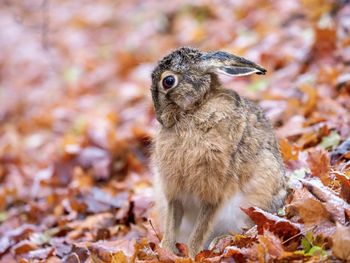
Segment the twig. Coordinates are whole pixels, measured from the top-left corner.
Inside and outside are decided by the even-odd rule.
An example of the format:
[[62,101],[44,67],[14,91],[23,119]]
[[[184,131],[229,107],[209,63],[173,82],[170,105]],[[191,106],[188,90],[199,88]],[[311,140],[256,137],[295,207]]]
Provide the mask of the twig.
[[316,226],[313,226],[313,227],[306,229],[295,235],[282,242],[282,244],[284,244],[288,242],[298,236],[305,234],[307,232],[316,228]]
[[161,239],[155,229],[153,225],[151,220],[150,219],[148,220],[155,234],[159,241],[160,243],[161,241]]

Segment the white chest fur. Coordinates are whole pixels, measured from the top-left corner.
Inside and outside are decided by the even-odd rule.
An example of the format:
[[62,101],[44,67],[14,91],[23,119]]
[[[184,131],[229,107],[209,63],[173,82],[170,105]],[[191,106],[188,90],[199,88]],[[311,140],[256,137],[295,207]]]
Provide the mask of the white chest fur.
[[[247,216],[240,208],[241,207],[245,208],[247,205],[247,201],[246,201],[243,193],[239,191],[222,206],[218,212],[213,223],[213,227],[209,237],[208,238],[209,242],[215,237],[232,232],[235,233],[240,233],[242,229],[250,226],[251,222]],[[187,242],[188,237],[191,232],[196,221],[199,210],[199,202],[189,194],[183,195],[184,215],[183,220],[180,229],[179,242]]]

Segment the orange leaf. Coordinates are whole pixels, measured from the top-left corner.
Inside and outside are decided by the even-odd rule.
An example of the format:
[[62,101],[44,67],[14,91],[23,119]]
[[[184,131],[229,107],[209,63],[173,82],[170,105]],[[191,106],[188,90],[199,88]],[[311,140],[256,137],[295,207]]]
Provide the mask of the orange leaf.
[[282,153],[283,157],[284,161],[297,160],[298,158],[300,148],[290,143],[287,139],[283,138],[279,140],[280,149]]
[[324,185],[328,185],[331,181],[331,179],[329,175],[330,169],[330,160],[328,154],[325,150],[321,149],[315,149],[317,150],[309,151],[308,153],[308,157],[307,161],[311,170],[312,175],[316,177],[319,177]]
[[316,89],[309,85],[305,84],[303,85],[301,85],[299,89],[305,94],[306,94],[306,100],[304,103],[304,115],[307,116],[313,111],[316,105],[317,99],[317,93]]
[[296,235],[300,233],[300,226],[288,220],[266,212],[259,208],[255,207],[251,207],[247,209],[240,208],[257,224],[259,234],[263,234],[265,229],[270,231],[280,237],[284,238],[285,240]]
[[350,215],[350,205],[345,202],[345,201],[334,194],[329,188],[324,186],[319,183],[318,185],[315,181],[309,181],[301,179],[300,180],[304,186],[306,186],[309,191],[318,199],[322,202],[323,202],[325,207],[330,214],[332,215],[333,219],[333,221],[340,222],[341,224],[345,224],[346,222],[346,216],[349,217]]
[[350,178],[344,174],[340,172],[334,172],[334,173],[336,177],[341,183],[341,195],[349,204],[350,202]]
[[336,232],[334,233],[333,238],[333,242],[332,251],[334,255],[343,260],[349,263],[350,259],[350,227],[348,226],[343,226],[339,224],[337,224]]
[[273,234],[273,233],[269,231],[265,231],[263,236],[262,234],[258,236],[259,241],[265,248],[267,252],[272,258],[277,259],[282,259],[289,256],[293,254],[294,253],[284,251],[284,248],[282,244],[280,239]]

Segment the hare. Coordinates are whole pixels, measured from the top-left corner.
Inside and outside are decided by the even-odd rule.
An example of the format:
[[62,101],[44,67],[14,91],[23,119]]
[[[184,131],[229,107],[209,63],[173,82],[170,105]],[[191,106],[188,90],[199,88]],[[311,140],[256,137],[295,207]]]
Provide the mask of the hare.
[[282,205],[286,194],[286,181],[283,163],[276,138],[271,125],[260,108],[251,101],[240,96],[235,92],[222,87],[217,74],[222,73],[234,76],[240,76],[252,74],[266,74],[266,69],[246,59],[221,51],[205,53],[193,48],[184,47],[174,51],[159,61],[152,74],[152,84],[151,91],[157,120],[161,124],[154,138],[152,157],[152,164],[155,170],[156,201],[161,218],[164,218],[164,235],[160,246],[176,252],[176,242],[188,243],[190,254],[193,258],[211,238],[231,232],[238,232],[253,225],[241,209],[256,206],[269,211],[274,211]]

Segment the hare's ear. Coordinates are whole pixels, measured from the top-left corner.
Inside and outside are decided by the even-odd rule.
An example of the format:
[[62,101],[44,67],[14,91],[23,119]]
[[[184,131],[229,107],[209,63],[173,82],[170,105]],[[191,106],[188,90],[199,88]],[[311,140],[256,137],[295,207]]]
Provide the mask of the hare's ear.
[[249,75],[255,73],[261,75],[263,75],[268,71],[259,65],[246,59],[242,57],[236,56],[226,52],[220,51],[215,52],[210,52],[205,54],[201,56],[201,60],[199,65],[205,72],[221,73],[232,76],[242,76]]

